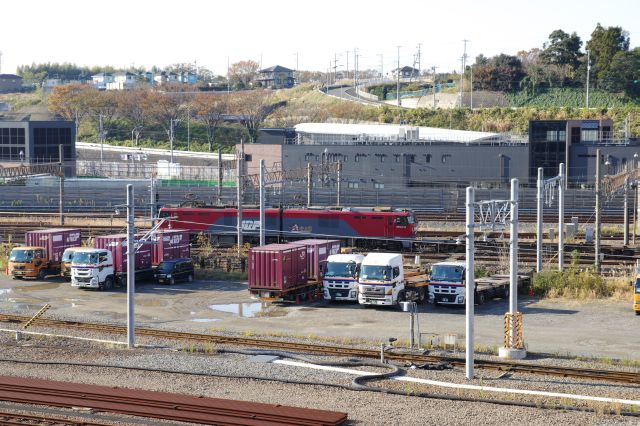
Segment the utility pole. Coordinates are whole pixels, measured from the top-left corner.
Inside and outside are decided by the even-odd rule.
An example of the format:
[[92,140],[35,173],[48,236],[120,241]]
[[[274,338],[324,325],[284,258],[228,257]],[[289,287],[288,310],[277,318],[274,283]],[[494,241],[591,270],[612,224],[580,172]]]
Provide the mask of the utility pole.
[[462,58],[461,59],[462,67],[461,71],[460,84],[460,106],[462,109],[463,105],[463,82],[464,84],[465,63],[467,54],[466,53],[466,47],[467,43],[469,40],[464,39],[463,41],[464,45],[464,49]]
[[601,172],[600,167],[601,153],[600,149],[596,149],[596,171],[595,194],[595,243],[594,247],[595,259],[595,272],[600,274],[600,234],[601,228],[600,217],[601,203],[600,196]]
[[265,190],[264,161],[262,158],[259,163],[260,170],[259,171],[259,206],[260,210],[259,214],[260,226],[260,232],[259,237],[261,246],[265,246]]
[[349,79],[349,51],[344,52],[346,53],[346,78]]
[[467,187],[466,192],[466,226],[465,230],[466,254],[466,288],[465,286],[466,324],[465,330],[466,338],[466,348],[465,346],[466,356],[465,375],[468,380],[474,379],[474,306],[475,280],[474,257],[474,220],[475,198],[475,191],[473,187]]
[[342,162],[338,160],[337,167],[337,180],[336,184],[337,194],[337,206],[341,206],[341,180],[342,166]]
[[589,106],[589,89],[590,69],[590,52],[591,51],[587,50],[587,69],[586,88],[586,107],[588,110]]
[[435,110],[436,106],[436,66],[432,66],[433,74],[433,107]]
[[135,347],[135,324],[134,311],[135,289],[135,235],[134,212],[134,189],[132,184],[128,184],[127,187],[127,344],[130,349]]
[[566,181],[565,172],[565,164],[560,162],[559,169],[558,196],[559,219],[558,217],[558,268],[562,273],[564,266],[564,217],[565,179]]
[[103,118],[102,113],[99,113],[99,119],[100,139],[101,143],[100,160],[101,164],[103,161],[104,141],[104,139]]
[[354,56],[354,89],[356,89],[357,91],[358,69],[357,52],[357,48],[354,48],[354,52],[353,50]]
[[218,149],[218,170],[217,201],[218,205],[222,205],[222,191],[223,179],[222,158],[222,154],[220,146]]
[[543,202],[544,180],[544,172],[542,167],[538,167],[537,188],[537,235],[536,254],[537,252],[536,261],[536,272],[542,272],[542,262],[543,240],[544,236],[543,231]]
[[311,163],[307,163],[307,207],[309,208],[312,204],[312,167]]
[[418,77],[420,76],[421,66],[421,47],[422,43],[418,43],[417,64],[418,62]]
[[399,107],[401,106],[400,93],[400,47],[402,47],[398,45],[397,48],[397,93],[396,91],[397,98],[397,106]]
[[473,109],[473,65],[471,65],[470,68],[470,109]]
[[64,160],[64,156],[63,145],[59,144],[59,163],[60,167],[59,188],[59,211],[60,225],[64,227],[64,183],[65,177]]
[[[513,319],[518,311],[518,306],[517,304],[518,296],[517,292],[518,288],[518,217],[519,193],[519,182],[516,177],[511,180],[511,211],[510,234],[510,287],[509,310]],[[511,327],[510,342],[510,348],[516,348],[516,333],[514,327]]]
[[296,68],[294,76],[294,84],[298,85],[298,81],[299,63],[299,55],[297,51],[296,54]]
[[334,53],[334,67],[333,65],[334,73],[334,83],[337,82],[337,63],[338,59],[337,58],[337,53]]
[[384,67],[383,62],[383,54],[378,54],[378,55],[380,58],[380,77],[383,78],[384,78],[384,74],[383,67]]
[[174,147],[174,119],[170,119],[170,171],[170,176],[171,174],[171,169],[173,168],[174,158],[174,151],[173,153]]
[[629,177],[626,177],[624,187],[624,234],[623,245],[626,247],[629,243],[629,222],[628,199]]
[[243,245],[243,231],[242,227],[243,213],[242,209],[243,201],[243,196],[242,192],[243,182],[244,160],[244,146],[243,139],[241,139],[241,149],[239,155],[237,155],[237,225],[237,230],[238,256],[242,255],[241,254],[241,249]]

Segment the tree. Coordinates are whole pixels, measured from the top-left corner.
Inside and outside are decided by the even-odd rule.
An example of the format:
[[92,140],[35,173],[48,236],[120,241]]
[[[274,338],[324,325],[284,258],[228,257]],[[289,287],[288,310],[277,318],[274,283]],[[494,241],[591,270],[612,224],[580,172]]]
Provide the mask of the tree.
[[629,96],[635,98],[640,96],[640,47],[638,47],[628,52],[619,52],[615,54],[608,69],[602,74],[601,81],[601,86],[606,90],[617,92],[624,92]]
[[237,90],[241,90],[250,88],[257,74],[259,68],[259,64],[252,60],[246,60],[244,61],[240,61],[231,65],[229,69],[229,76],[231,85]]
[[167,135],[169,140],[173,138],[176,122],[178,122],[182,114],[181,106],[183,102],[183,95],[179,92],[169,92],[165,93],[156,91],[150,91],[145,105],[147,113],[151,120],[161,127]]
[[101,92],[97,91],[94,96],[90,97],[89,104],[90,112],[89,116],[96,127],[97,133],[101,142],[104,142],[108,133],[111,129],[117,110],[117,106],[116,93],[111,91],[105,91]]
[[485,62],[483,55],[480,62],[486,65],[478,65],[474,66],[474,87],[481,90],[506,91],[514,91],[518,89],[521,81],[525,74],[522,69],[522,64],[517,57],[504,54],[500,54],[489,59]]
[[580,37],[574,32],[571,35],[559,29],[552,32],[549,36],[549,41],[543,45],[543,51],[539,54],[543,64],[555,66],[559,70],[562,77],[561,86],[574,79],[576,70],[580,64],[580,59],[582,55],[580,51],[582,44]]
[[256,142],[259,129],[267,116],[272,112],[273,108],[271,104],[272,96],[272,92],[267,89],[256,89],[258,90],[247,91],[236,93],[230,101],[230,108],[233,114],[238,115],[249,134],[250,142]]
[[619,27],[611,27],[603,28],[599,22],[591,35],[591,39],[586,43],[586,48],[590,53],[590,58],[591,62],[594,66],[594,76],[598,85],[600,81],[607,72],[615,55],[619,52],[623,52],[628,51],[630,42],[629,36],[628,32]]
[[78,128],[82,120],[87,117],[91,110],[91,99],[98,95],[98,91],[90,86],[76,83],[54,87],[48,98],[48,107],[49,111],[58,114],[67,120],[74,121],[75,123],[76,139],[78,136]]
[[139,138],[146,125],[149,118],[148,113],[149,109],[148,105],[149,91],[138,89],[139,90],[123,91],[117,95],[117,114],[122,118],[130,122],[131,124],[132,133],[135,137],[135,145],[138,145]]
[[227,98],[226,94],[224,95],[208,93],[200,93],[194,97],[191,103],[191,107],[195,114],[196,119],[203,124],[206,129],[209,152],[213,151],[213,143],[215,139],[215,134],[217,128],[224,118],[223,115],[227,109]]

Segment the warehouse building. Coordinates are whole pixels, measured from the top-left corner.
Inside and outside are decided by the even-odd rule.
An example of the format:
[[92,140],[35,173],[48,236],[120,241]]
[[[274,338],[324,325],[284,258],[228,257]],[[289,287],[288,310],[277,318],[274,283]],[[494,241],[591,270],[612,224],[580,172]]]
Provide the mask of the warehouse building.
[[617,139],[612,136],[612,121],[607,120],[564,120],[530,121],[528,136],[484,132],[477,132],[403,125],[359,124],[303,123],[287,129],[262,129],[258,143],[244,145],[248,170],[256,170],[260,159],[264,159],[267,168],[291,170],[306,167],[308,162],[314,167],[341,161],[343,166],[343,179],[350,188],[378,189],[390,184],[412,187],[429,186],[440,183],[476,184],[487,186],[504,184],[517,177],[521,182],[535,183],[538,167],[543,167],[547,176],[556,176],[560,162],[566,162],[569,180],[576,184],[594,182],[596,149],[601,148],[603,155],[603,173],[612,173],[638,158],[639,147],[636,141],[627,138]]
[[63,145],[63,153],[66,166],[66,174],[70,175],[74,174],[76,157],[75,148],[75,122],[62,120],[49,113],[13,113],[5,112],[0,114],[0,164],[4,167],[10,167],[22,164],[59,162],[59,145]]

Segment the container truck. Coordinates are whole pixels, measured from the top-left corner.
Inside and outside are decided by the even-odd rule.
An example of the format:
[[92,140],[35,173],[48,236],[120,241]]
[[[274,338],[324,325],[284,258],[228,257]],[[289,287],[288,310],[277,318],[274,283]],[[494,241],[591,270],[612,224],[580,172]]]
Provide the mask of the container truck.
[[61,259],[60,276],[64,278],[67,281],[71,281],[71,267],[73,255],[84,247],[70,247],[65,250]]
[[306,239],[291,242],[291,244],[307,246],[307,265],[308,279],[313,280],[320,281],[325,270],[328,256],[339,253],[341,244],[342,243],[338,240]]
[[[94,239],[94,248],[80,250],[74,255],[72,263],[72,286],[86,288],[108,289],[115,285],[126,285],[127,279],[127,234],[113,234],[115,235],[99,236]],[[142,243],[135,252],[135,270],[136,280],[152,279],[153,275],[151,249],[151,243]],[[136,238],[142,238],[143,234],[136,234]],[[110,255],[105,255],[106,251]]]
[[308,281],[308,270],[307,249],[305,245],[289,244],[271,244],[263,246],[255,247],[249,250],[248,287],[252,296],[264,300],[276,301],[297,300],[310,294],[317,289],[318,283]]
[[[466,266],[464,262],[441,262],[433,265],[431,271],[429,285],[429,301],[437,305],[443,304],[450,305],[464,305],[466,294],[465,284],[466,278]],[[480,305],[496,297],[505,298],[509,298],[510,284],[510,277],[507,275],[495,275],[488,277],[476,278],[474,297],[475,303]],[[519,275],[518,278],[519,285],[530,279],[526,276]]]
[[151,249],[152,265],[157,266],[160,262],[191,257],[190,250],[189,231],[177,229],[156,230],[151,237]]
[[362,261],[358,284],[359,291],[358,298],[359,303],[365,305],[381,305],[394,306],[403,301],[415,301],[422,304],[426,299],[428,282],[427,276],[418,272],[411,272],[405,271],[402,254],[398,253],[369,253]]
[[636,315],[640,315],[640,276],[638,276],[634,284],[634,297],[633,308],[635,312]]
[[335,254],[327,257],[327,264],[323,279],[323,296],[325,300],[330,300],[358,301],[358,278],[364,255],[356,254]]
[[47,275],[60,273],[62,255],[67,248],[81,245],[81,231],[78,229],[55,228],[35,231],[29,231],[25,233],[25,246],[14,248],[10,253],[8,269],[14,279],[29,278],[44,279]]

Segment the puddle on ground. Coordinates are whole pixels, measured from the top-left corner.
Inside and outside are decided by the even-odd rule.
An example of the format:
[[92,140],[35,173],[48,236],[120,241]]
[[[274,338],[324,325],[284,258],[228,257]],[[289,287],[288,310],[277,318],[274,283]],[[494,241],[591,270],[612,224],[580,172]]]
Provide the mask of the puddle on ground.
[[220,321],[220,319],[214,318],[197,318],[189,320],[192,322],[203,323],[204,323]]
[[[246,303],[220,304],[209,305],[209,308],[215,311],[225,312],[237,315],[241,317],[249,318],[261,316],[269,316],[271,305],[266,303],[258,302],[250,302]],[[286,311],[284,315],[286,315]]]
[[25,297],[17,297],[13,298],[7,298],[6,301],[11,303],[18,304],[34,304],[43,303],[42,301],[35,298]]
[[16,287],[15,290],[17,291],[24,292],[31,291],[44,290],[55,289],[59,287],[63,283],[43,283],[45,284],[40,284],[21,287]]

